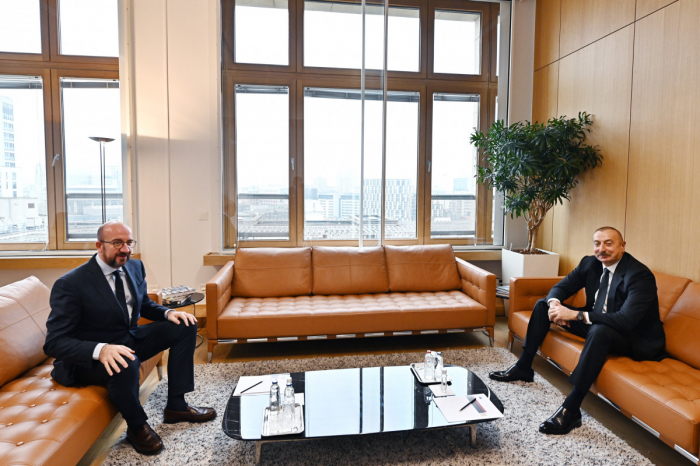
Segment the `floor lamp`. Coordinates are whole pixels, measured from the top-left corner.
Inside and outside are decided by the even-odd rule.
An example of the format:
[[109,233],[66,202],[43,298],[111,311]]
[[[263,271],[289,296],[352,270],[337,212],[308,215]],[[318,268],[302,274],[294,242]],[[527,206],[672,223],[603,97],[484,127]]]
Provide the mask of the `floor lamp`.
[[114,138],[98,137],[88,137],[92,140],[100,143],[100,173],[101,191],[102,213],[102,224],[105,224],[107,220],[106,211],[106,177],[105,170],[106,172],[105,151],[105,144],[114,141]]

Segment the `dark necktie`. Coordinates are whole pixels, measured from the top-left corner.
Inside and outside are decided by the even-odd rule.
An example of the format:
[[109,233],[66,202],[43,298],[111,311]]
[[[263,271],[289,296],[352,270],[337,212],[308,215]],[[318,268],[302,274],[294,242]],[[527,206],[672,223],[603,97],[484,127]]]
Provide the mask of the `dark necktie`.
[[607,298],[607,294],[609,285],[609,272],[608,268],[604,268],[604,272],[601,279],[597,296],[594,306],[593,311],[594,312],[602,313],[604,310],[604,305]]
[[123,281],[121,278],[121,273],[118,269],[113,273],[115,282],[115,293],[118,301],[125,313],[128,318],[128,308],[127,308],[125,292]]

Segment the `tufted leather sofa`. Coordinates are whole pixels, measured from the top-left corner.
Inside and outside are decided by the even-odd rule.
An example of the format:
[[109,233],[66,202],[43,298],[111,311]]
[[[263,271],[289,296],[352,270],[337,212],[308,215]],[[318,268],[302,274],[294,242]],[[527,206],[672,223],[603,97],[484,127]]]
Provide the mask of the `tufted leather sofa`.
[[[77,463],[110,423],[117,413],[108,396],[106,388],[102,386],[81,386],[65,387],[53,381],[51,375],[53,359],[48,359],[42,350],[45,339],[46,323],[49,313],[49,289],[34,276],[0,288],[0,465],[24,465],[63,466]],[[155,366],[161,364],[162,354],[143,363],[141,367],[141,383]]]
[[431,246],[386,246],[363,248],[347,247],[263,248],[238,249],[234,260],[227,263],[206,285],[208,348],[210,361],[216,344],[270,341],[303,340],[472,331],[487,331],[493,346],[496,276],[455,257],[451,245]]
[[[591,391],[698,465],[700,434],[700,285],[684,278],[659,273],[655,273],[660,307],[660,317],[663,322],[666,335],[666,350],[670,357],[659,362],[651,361],[638,362],[626,357],[610,356]],[[553,278],[513,278],[510,283],[509,348],[515,338],[524,340],[529,319],[536,301],[548,295],[549,290],[563,277]],[[570,374],[577,364],[584,340],[552,325],[549,333],[540,349],[540,354],[564,372]],[[585,305],[585,295],[582,291],[568,302],[576,307]]]

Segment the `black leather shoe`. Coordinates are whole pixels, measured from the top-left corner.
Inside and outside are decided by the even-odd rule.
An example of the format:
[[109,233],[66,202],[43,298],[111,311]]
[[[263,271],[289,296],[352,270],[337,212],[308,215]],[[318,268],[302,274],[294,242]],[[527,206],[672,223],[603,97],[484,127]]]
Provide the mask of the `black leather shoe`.
[[135,431],[128,427],[126,438],[133,446],[136,451],[142,454],[151,455],[159,453],[163,448],[163,443],[158,434],[154,432],[150,426],[146,423],[145,425]]
[[531,369],[527,371],[520,368],[515,364],[511,366],[511,367],[504,371],[500,371],[492,372],[489,375],[490,378],[497,381],[506,382],[516,381],[533,382],[534,378],[534,371]]
[[187,411],[177,411],[166,409],[164,411],[164,423],[193,422],[205,422],[215,418],[217,414],[213,408],[203,407],[196,407],[188,406]]
[[567,409],[562,406],[549,418],[539,426],[539,431],[542,433],[554,435],[561,435],[568,434],[573,428],[581,427],[582,423],[581,418],[581,413],[580,409],[573,410]]

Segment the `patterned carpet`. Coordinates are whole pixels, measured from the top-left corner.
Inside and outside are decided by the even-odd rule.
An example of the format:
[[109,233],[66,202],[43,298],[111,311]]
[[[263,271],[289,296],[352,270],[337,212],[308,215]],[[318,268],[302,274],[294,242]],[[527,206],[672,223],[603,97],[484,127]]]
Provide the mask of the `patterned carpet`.
[[[538,432],[538,425],[560,406],[565,396],[537,374],[534,383],[501,383],[490,381],[490,386],[505,406],[505,418],[478,426],[477,447],[470,448],[468,428],[459,428],[418,432],[401,432],[343,438],[266,444],[262,447],[262,465],[270,465],[527,465],[651,465],[650,461],[584,412],[583,425],[566,436],[546,436]],[[161,423],[167,392],[167,378],[160,382],[145,404],[151,426],[162,436],[165,449],[155,457],[141,456],[121,437],[108,456],[105,465],[249,465],[254,464],[255,447],[253,442],[236,441],[225,435],[221,428],[221,417],[233,386],[240,376],[328,369],[404,365],[421,360],[423,353],[403,353],[399,354],[248,362],[243,363],[195,365],[197,391],[187,395],[188,403],[197,406],[214,406],[219,414],[216,420],[205,424],[195,425],[184,423],[170,425]],[[504,348],[475,349],[443,352],[446,363],[468,367],[486,382],[489,371],[505,369],[515,361],[515,357]]]

